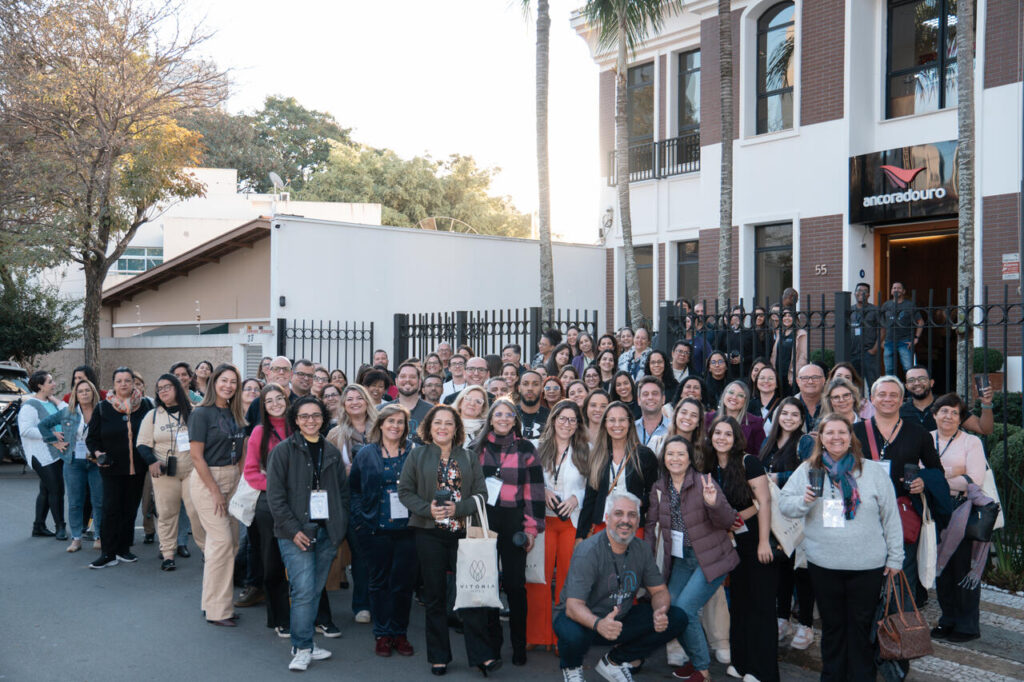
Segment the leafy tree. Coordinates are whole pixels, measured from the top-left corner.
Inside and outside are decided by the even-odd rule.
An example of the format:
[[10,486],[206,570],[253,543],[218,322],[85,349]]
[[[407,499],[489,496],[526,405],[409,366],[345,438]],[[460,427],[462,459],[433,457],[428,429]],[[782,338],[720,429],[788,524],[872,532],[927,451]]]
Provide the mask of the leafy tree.
[[[350,129],[341,128],[330,114],[304,108],[294,98],[266,97],[263,108],[256,112],[253,123],[258,140],[266,147],[275,151],[281,166],[275,169],[294,191],[300,191],[311,176],[325,167],[329,159],[332,142],[348,143]],[[259,188],[264,191],[270,190],[269,180],[264,176]]]
[[232,115],[221,109],[193,111],[177,120],[183,127],[201,134],[203,151],[201,163],[204,168],[237,168],[240,189],[246,191],[259,191],[269,187],[268,173],[284,167],[280,155],[258,136],[254,124],[254,117],[246,115]]
[[102,284],[109,269],[122,254],[141,225],[154,217],[167,202],[203,194],[204,188],[185,168],[199,164],[200,135],[179,126],[174,120],[190,111],[217,106],[226,96],[225,74],[209,63],[197,59],[195,53],[208,36],[198,28],[187,30],[175,24],[180,8],[176,2],[142,6],[130,0],[27,0],[0,6],[0,122],[25,130],[27,143],[6,149],[26,172],[25,183],[33,183],[35,200],[51,209],[42,226],[53,257],[82,264],[86,282],[83,316],[86,364],[97,365]]
[[0,359],[11,359],[25,367],[34,366],[36,356],[57,351],[79,336],[79,328],[74,322],[78,301],[62,298],[55,287],[40,284],[28,271],[0,267]]

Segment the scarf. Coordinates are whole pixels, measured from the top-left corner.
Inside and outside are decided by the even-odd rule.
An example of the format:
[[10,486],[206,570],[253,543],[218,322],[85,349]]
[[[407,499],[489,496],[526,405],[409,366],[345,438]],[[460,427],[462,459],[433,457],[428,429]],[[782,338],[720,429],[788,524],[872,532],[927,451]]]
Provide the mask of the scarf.
[[836,462],[827,451],[822,451],[822,462],[832,483],[839,483],[843,494],[845,518],[849,520],[853,520],[860,502],[860,497],[856,481],[852,474],[854,459],[853,454],[847,453]]
[[[981,487],[970,482],[967,487],[967,501],[954,510],[949,524],[942,533],[937,553],[937,574],[941,574],[946,565],[963,540],[970,512],[973,506],[983,506],[993,501],[986,495]],[[971,569],[959,583],[961,587],[971,590],[978,589],[989,552],[991,542],[980,542],[974,541],[971,553]]]
[[134,435],[130,415],[140,408],[142,397],[141,392],[137,389],[133,389],[131,395],[126,399],[122,399],[112,392],[108,395],[107,400],[117,412],[127,415],[126,422],[128,438],[129,464],[129,471],[130,475],[135,475],[134,458]]
[[485,421],[483,418],[474,419],[468,418],[463,418],[463,425],[466,439],[463,446],[467,446],[474,442],[483,428]]

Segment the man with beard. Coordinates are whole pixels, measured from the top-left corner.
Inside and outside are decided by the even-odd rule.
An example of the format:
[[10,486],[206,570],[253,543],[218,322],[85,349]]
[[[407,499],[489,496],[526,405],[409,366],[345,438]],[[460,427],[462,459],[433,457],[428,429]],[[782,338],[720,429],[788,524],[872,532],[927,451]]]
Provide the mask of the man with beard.
[[870,302],[870,286],[862,281],[856,285],[854,295],[856,302],[851,311],[850,318],[850,332],[849,351],[852,363],[864,379],[869,389],[879,375],[878,350],[879,329],[881,325],[878,308]]
[[533,370],[527,370],[521,377],[519,385],[519,401],[516,407],[522,422],[523,437],[536,443],[544,429],[549,413],[549,409],[540,403],[542,378],[540,374]]
[[[932,392],[934,381],[930,376],[927,367],[916,365],[906,371],[905,388],[908,398],[900,407],[900,418],[920,424],[927,432],[935,431],[937,427],[932,410],[934,396]],[[992,407],[993,389],[988,385],[981,395],[981,418],[970,413],[961,425],[964,429],[983,435],[991,434],[995,425]]]
[[[640,500],[629,492],[613,492],[608,495],[605,507],[606,529],[581,542],[575,549],[566,580],[554,612],[554,629],[558,639],[560,663],[564,680],[583,680],[582,665],[584,656],[592,645],[614,645],[596,664],[597,673],[606,680],[632,680],[629,661],[646,658],[682,632],[687,620],[683,610],[670,605],[670,595],[652,553],[636,535],[640,518]],[[650,594],[650,603],[634,603],[634,597],[642,586]]]
[[421,391],[423,399],[433,405],[439,404],[441,401],[444,380],[440,375],[432,374],[427,376],[423,379]]
[[407,409],[410,414],[409,428],[410,438],[413,442],[418,442],[415,435],[419,424],[433,405],[419,397],[421,386],[420,372],[413,363],[406,361],[399,366],[396,378],[396,385],[398,392],[398,398],[391,403],[396,403]]

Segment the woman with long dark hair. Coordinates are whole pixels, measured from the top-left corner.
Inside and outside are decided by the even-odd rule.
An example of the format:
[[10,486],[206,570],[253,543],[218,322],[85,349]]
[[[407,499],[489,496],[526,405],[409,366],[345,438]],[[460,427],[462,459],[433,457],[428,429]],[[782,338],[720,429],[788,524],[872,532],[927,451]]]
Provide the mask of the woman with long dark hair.
[[204,396],[209,391],[211,378],[214,371],[212,363],[206,360],[202,360],[195,366],[195,390],[199,395]]
[[648,356],[647,360],[644,367],[644,376],[652,376],[659,379],[662,383],[666,400],[671,399],[678,392],[678,384],[676,380],[668,357],[662,351],[656,350],[652,350]]
[[[597,441],[600,430],[600,423],[605,410],[611,402],[608,394],[603,389],[595,389],[588,394],[582,407],[583,424],[586,434],[587,441],[592,452],[594,445]],[[589,465],[584,475],[589,474]]]
[[[67,406],[53,395],[57,385],[48,372],[38,370],[29,377],[28,386],[33,395],[23,400],[18,416],[19,431],[26,459],[39,477],[39,487],[35,507],[36,512],[32,532],[32,537],[54,537],[61,541],[68,539],[64,515],[64,485],[62,453],[69,447],[62,434],[59,440],[55,437],[53,443],[46,443],[38,427],[39,422],[59,412]],[[47,513],[51,513],[55,526],[55,531],[49,531],[45,524]]]
[[688,440],[692,444],[691,463],[699,471],[704,470],[704,434],[706,423],[704,407],[699,400],[692,398],[683,398],[676,405],[672,412],[670,425],[666,434],[653,437],[649,443],[649,447],[659,456],[665,443],[670,437],[678,435]]
[[290,610],[288,598],[288,585],[283,561],[274,533],[274,521],[267,498],[267,473],[269,456],[274,447],[289,437],[292,431],[287,415],[290,405],[288,393],[280,386],[271,382],[262,389],[260,396],[260,423],[254,427],[248,441],[243,474],[248,484],[259,492],[252,523],[249,532],[259,538],[260,559],[263,567],[263,587],[266,603],[267,627],[275,629],[276,634],[281,638],[290,636]]
[[157,517],[157,530],[162,558],[161,571],[175,571],[175,553],[187,554],[187,532],[183,534],[180,511],[183,503],[190,527],[198,527],[195,537],[200,549],[204,548],[205,538],[190,495],[188,480],[193,468],[188,428],[192,407],[184,388],[173,374],[164,374],[157,379],[155,407],[143,418],[137,443],[140,454],[149,466]]
[[592,364],[596,358],[597,350],[593,336],[589,333],[584,331],[579,333],[577,343],[579,352],[573,357],[572,364],[581,376],[586,368]]
[[640,444],[631,410],[628,405],[620,401],[614,401],[606,408],[601,418],[587,473],[587,486],[576,534],[578,542],[604,528],[604,509],[607,496],[612,490],[622,489],[633,494],[642,501],[640,526],[645,517],[650,489],[657,478],[658,459],[649,448]]
[[725,387],[729,383],[728,372],[728,360],[726,354],[717,350],[712,352],[707,356],[704,379],[705,395],[704,393],[705,403],[711,409],[715,409],[718,405]]
[[808,363],[807,336],[807,331],[796,327],[796,314],[791,308],[784,308],[781,313],[780,326],[775,335],[775,339],[771,354],[771,362],[777,368],[782,393],[786,396],[796,393],[796,379],[801,368]]
[[545,365],[547,376],[557,378],[562,368],[566,366],[571,366],[572,358],[572,352],[568,344],[564,343],[560,343],[555,347]]
[[764,365],[756,375],[753,384],[752,395],[747,410],[764,420],[765,428],[771,430],[771,417],[783,396],[778,383],[778,375],[774,367],[770,365]]
[[723,490],[730,505],[739,512],[733,530],[740,561],[730,574],[730,638],[732,663],[728,674],[734,678],[750,674],[761,682],[777,682],[779,678],[777,656],[776,618],[777,570],[770,541],[771,503],[767,477],[763,466],[756,456],[745,453],[745,441],[740,425],[733,417],[723,415],[716,418],[709,427],[706,445],[711,473]]
[[584,384],[588,392],[601,388],[602,379],[601,378],[601,373],[597,366],[592,364],[583,370],[581,380]]
[[621,370],[615,374],[612,384],[613,390],[610,395],[615,400],[621,402],[627,406],[634,419],[639,419],[643,415],[637,400],[636,385],[632,376],[627,371]]
[[611,396],[613,392],[613,386],[614,378],[617,372],[616,357],[612,351],[605,350],[599,352],[595,364],[600,373],[600,387]]
[[[528,646],[554,646],[555,640],[552,619],[553,604],[552,595],[560,595],[567,575],[575,544],[576,531],[586,487],[585,473],[588,467],[589,447],[581,409],[571,400],[563,400],[553,407],[539,442],[537,453],[543,472],[545,489],[544,573],[545,583],[526,585],[528,605],[527,620]],[[555,574],[554,593],[549,579]]]

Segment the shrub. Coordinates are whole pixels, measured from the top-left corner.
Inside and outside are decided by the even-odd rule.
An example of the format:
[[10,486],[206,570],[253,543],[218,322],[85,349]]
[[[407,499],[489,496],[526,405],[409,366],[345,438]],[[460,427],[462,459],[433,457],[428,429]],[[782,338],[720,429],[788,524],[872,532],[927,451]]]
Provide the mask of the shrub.
[[[1007,423],[1011,425],[1022,425],[1022,393],[1018,392],[1009,392],[1005,394],[1005,399],[1003,392],[995,392],[993,399],[993,416],[997,427],[1005,421]],[[975,413],[981,413],[980,401],[976,400],[974,404]]]
[[975,347],[972,352],[972,363],[974,373],[992,373],[1002,371],[1004,359],[1002,353],[996,349],[985,347]]
[[832,349],[824,348],[823,348],[812,351],[809,358],[810,362],[816,362],[821,363],[827,366],[830,372],[835,363],[835,354]]

